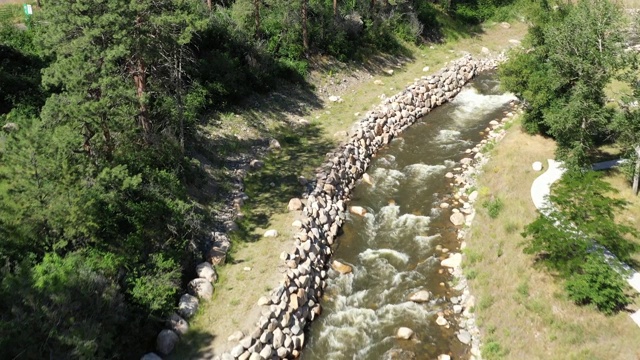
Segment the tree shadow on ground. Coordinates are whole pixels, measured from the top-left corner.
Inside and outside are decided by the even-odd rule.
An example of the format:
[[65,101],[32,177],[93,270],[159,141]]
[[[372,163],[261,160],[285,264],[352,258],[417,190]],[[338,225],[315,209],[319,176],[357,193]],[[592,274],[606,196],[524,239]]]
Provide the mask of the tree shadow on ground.
[[200,330],[190,329],[186,334],[181,337],[181,340],[174,352],[165,359],[171,360],[194,359],[213,359],[215,355],[211,350],[210,346],[216,336]]
[[270,152],[263,158],[264,166],[259,170],[249,173],[245,179],[245,192],[249,198],[242,209],[243,217],[239,223],[240,229],[239,239],[246,242],[256,241],[260,237],[253,232],[257,227],[266,228],[270,225],[269,219],[273,214],[286,211],[286,204],[292,197],[298,197],[308,189],[300,183],[299,176],[304,175],[308,177],[313,174],[313,170],[321,165],[325,159],[324,155],[337,145],[333,142],[328,140],[322,136],[322,129],[317,125],[313,124],[306,126],[292,127],[284,125],[279,126],[272,134],[282,148]]

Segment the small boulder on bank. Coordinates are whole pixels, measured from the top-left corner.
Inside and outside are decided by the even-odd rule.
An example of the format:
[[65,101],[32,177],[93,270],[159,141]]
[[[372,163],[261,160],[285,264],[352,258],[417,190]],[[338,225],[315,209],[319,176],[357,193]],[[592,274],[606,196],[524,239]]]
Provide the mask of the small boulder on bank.
[[532,164],[533,171],[541,171],[543,167],[541,162],[537,161]]
[[458,253],[454,253],[450,255],[450,257],[441,261],[441,266],[445,267],[454,268],[460,266],[462,259],[462,254]]
[[190,281],[188,285],[189,292],[193,295],[201,299],[210,300],[213,294],[213,287],[210,281],[202,278],[197,278]]
[[178,307],[178,311],[183,317],[188,318],[192,317],[197,312],[199,303],[198,298],[189,294],[185,294],[181,296]]
[[288,206],[288,210],[291,211],[295,211],[302,210],[303,206],[301,199],[297,198],[293,198],[289,201]]
[[277,237],[278,235],[278,231],[274,229],[270,229],[265,232],[263,236],[267,238],[273,237]]
[[174,332],[168,329],[164,329],[158,334],[156,342],[156,350],[163,355],[167,355],[171,353],[175,347],[179,340],[178,335]]
[[450,217],[450,221],[456,226],[460,226],[464,224],[465,222],[465,215],[459,212],[454,212]]
[[214,269],[210,263],[208,262],[204,262],[199,264],[196,266],[196,272],[198,276],[199,277],[207,280],[212,283],[216,282],[217,280],[217,275]]
[[185,319],[184,319],[177,314],[175,314],[175,313],[171,315],[166,324],[169,329],[174,331],[177,334],[181,336],[187,333],[189,326]]

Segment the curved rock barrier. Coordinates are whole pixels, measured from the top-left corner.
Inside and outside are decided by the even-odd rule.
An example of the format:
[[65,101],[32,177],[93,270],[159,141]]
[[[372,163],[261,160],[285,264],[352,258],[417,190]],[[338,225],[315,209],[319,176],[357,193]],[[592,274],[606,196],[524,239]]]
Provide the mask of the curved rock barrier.
[[[332,248],[346,216],[347,206],[352,191],[369,166],[372,157],[396,136],[434,108],[453,99],[463,86],[479,72],[495,68],[504,58],[475,60],[468,55],[451,63],[431,76],[423,76],[398,94],[385,99],[354,126],[349,140],[327,156],[328,160],[317,172],[315,186],[302,206],[305,217],[301,222],[300,230],[295,236],[295,249],[290,252],[283,252],[280,257],[287,269],[282,282],[268,297],[262,297],[257,303],[264,308],[255,328],[248,334],[235,332],[236,344],[230,352],[219,355],[215,359],[226,360],[240,359],[244,360],[297,358],[305,343],[304,328],[322,313],[320,301],[331,268],[340,272],[349,272],[345,264],[331,263]],[[189,326],[182,317],[175,315],[167,324],[167,328],[158,335],[157,351],[166,356],[173,348],[179,336]],[[198,298],[210,296],[208,287],[200,280],[194,280],[190,285],[191,293],[182,296],[179,306],[179,313],[188,319],[197,310]],[[228,237],[221,233],[214,233],[214,248],[208,254],[209,265],[216,265],[223,262],[229,245]],[[157,359],[158,355],[149,352],[143,359]],[[354,208],[348,209],[356,215],[364,210]],[[197,274],[203,279],[207,279],[206,275]],[[206,264],[197,267],[209,268]]]

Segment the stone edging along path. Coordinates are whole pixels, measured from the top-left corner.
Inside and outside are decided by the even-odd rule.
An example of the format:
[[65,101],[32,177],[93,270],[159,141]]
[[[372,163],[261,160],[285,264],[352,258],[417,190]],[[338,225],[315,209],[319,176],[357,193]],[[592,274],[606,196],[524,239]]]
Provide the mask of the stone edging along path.
[[[494,69],[503,58],[474,60],[468,55],[454,61],[431,76],[424,76],[394,96],[387,98],[355,125],[349,140],[327,156],[330,160],[317,171],[315,188],[308,197],[303,212],[305,216],[300,230],[295,236],[295,250],[280,255],[287,268],[283,281],[268,297],[261,298],[257,304],[263,306],[262,315],[251,334],[239,334],[237,343],[230,352],[219,355],[216,359],[228,360],[237,359],[278,359],[298,357],[305,343],[304,328],[322,313],[322,309],[319,303],[327,280],[330,265],[337,271],[350,271],[349,267],[335,261],[331,265],[332,246],[343,223],[351,193],[357,182],[365,173],[373,155],[400,133],[434,108],[452,99],[468,81],[481,71]],[[181,297],[178,311],[181,316],[175,315],[167,322],[167,328],[158,335],[156,350],[163,355],[170,353],[182,334],[188,330],[188,323],[183,319],[194,315],[198,307],[198,298],[210,298],[213,291],[210,282],[215,282],[216,276],[210,262],[198,265],[198,278],[189,282],[189,293]],[[207,256],[214,266],[223,261],[230,244],[224,233],[214,233],[214,246]],[[461,169],[467,169],[455,178],[456,185],[470,184],[478,168],[472,166],[473,158],[463,159]],[[461,254],[452,254],[443,263],[458,280],[462,275],[459,265]],[[470,300],[465,303],[466,325],[475,323],[470,308],[474,299],[469,296],[465,281],[459,281],[457,288],[464,283],[465,299]],[[473,331],[473,353],[479,357],[478,330],[474,327],[462,326]],[[475,152],[475,162],[486,160],[479,152],[480,145],[467,153]],[[142,356],[143,360],[153,360],[161,358],[153,352]],[[358,207],[353,207],[348,210],[353,213],[363,215],[366,210]],[[461,225],[470,223],[474,215],[470,211]],[[463,209],[466,213],[472,201],[468,201]],[[461,192],[468,189],[468,185],[459,187]],[[465,233],[459,232],[458,237],[463,238]],[[457,335],[466,337],[470,333]]]

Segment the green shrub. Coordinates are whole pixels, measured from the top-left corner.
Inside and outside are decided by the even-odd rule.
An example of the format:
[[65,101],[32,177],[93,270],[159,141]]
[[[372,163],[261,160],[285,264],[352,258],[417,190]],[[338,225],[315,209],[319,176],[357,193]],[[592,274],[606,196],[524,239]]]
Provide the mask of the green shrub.
[[507,349],[503,348],[497,341],[493,340],[488,340],[482,348],[482,354],[484,358],[488,360],[499,359],[503,358],[509,353]]
[[575,302],[580,305],[592,304],[600,311],[606,314],[612,314],[623,308],[631,302],[630,298],[625,294],[626,284],[619,273],[612,269],[602,254],[596,253],[588,256],[580,272],[575,274],[568,279],[565,286],[570,298]]
[[486,209],[489,216],[493,219],[497,218],[502,210],[504,205],[500,198],[495,198],[490,200],[486,200],[482,203],[482,207]]

